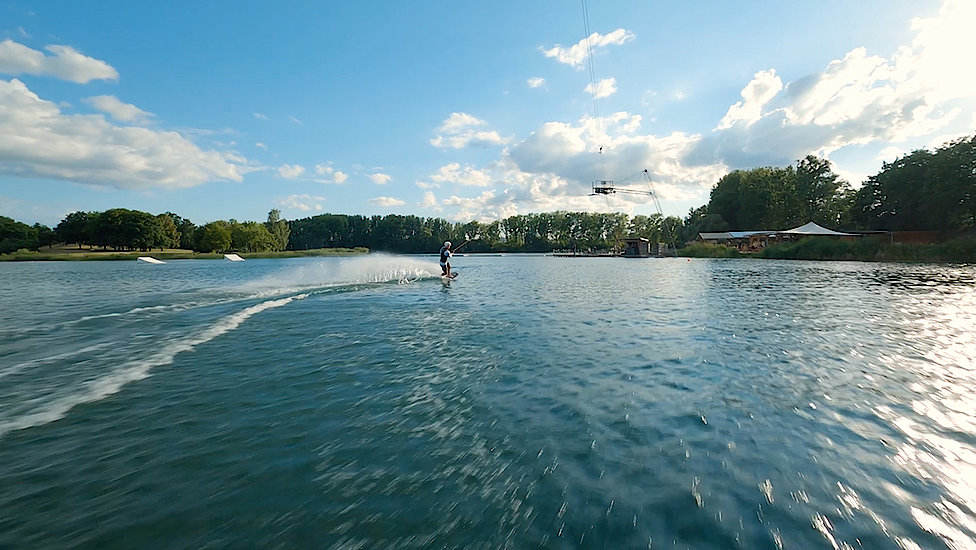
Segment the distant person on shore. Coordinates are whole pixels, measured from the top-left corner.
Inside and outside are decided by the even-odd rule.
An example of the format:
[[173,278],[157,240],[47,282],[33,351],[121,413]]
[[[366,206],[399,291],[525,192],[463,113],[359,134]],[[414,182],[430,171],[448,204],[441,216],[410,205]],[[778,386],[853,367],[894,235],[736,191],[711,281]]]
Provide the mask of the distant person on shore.
[[445,241],[444,244],[440,250],[440,261],[439,261],[442,271],[442,276],[451,277],[451,270],[450,259],[453,255],[451,251],[451,241]]

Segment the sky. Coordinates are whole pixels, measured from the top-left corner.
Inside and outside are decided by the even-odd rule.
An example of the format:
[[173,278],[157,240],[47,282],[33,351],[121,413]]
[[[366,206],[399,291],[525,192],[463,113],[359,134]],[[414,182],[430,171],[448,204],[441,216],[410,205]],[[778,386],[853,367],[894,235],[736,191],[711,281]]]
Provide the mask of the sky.
[[[327,213],[437,217],[459,222],[499,220],[513,215],[563,210],[681,215],[708,202],[710,188],[728,171],[766,166],[787,166],[810,154],[831,160],[835,171],[855,187],[901,155],[976,133],[976,71],[972,70],[970,29],[976,28],[976,0],[675,1],[671,0],[427,2],[67,1],[31,2],[0,0],[0,215],[55,227],[69,212],[128,208],[152,213],[173,212],[201,225],[215,220],[264,221],[272,208],[289,220]],[[592,182],[611,179],[619,188],[655,192],[659,206],[647,194],[590,195]]]

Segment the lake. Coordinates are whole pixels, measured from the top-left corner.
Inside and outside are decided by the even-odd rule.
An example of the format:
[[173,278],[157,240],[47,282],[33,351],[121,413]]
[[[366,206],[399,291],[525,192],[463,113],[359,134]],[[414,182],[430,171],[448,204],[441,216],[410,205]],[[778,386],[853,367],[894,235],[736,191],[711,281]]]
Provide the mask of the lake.
[[976,266],[753,260],[566,258],[524,255],[456,257],[457,281],[442,283],[435,257],[372,255],[361,257],[228,261],[0,263],[0,547],[21,548],[662,548],[974,548],[976,538]]

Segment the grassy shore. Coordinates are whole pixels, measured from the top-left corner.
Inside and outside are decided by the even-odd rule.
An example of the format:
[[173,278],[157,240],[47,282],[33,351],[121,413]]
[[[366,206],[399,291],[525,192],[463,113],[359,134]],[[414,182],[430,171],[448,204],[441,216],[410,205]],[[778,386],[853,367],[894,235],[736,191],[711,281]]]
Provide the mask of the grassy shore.
[[[166,249],[147,252],[138,251],[124,252],[87,249],[79,249],[75,246],[55,246],[51,248],[43,248],[39,251],[20,250],[9,254],[0,254],[0,261],[71,261],[134,260],[142,256],[149,256],[164,261],[186,259],[223,259],[223,253],[200,253],[182,249]],[[352,256],[368,254],[368,248],[356,247],[358,248],[329,248],[295,251],[269,252],[238,254],[245,259],[272,258]]]
[[679,255],[689,257],[793,259],[811,260],[890,261],[948,263],[976,263],[976,238],[962,238],[934,244],[913,244],[899,243],[889,244],[877,239],[866,238],[852,242],[820,237],[805,238],[798,242],[770,246],[756,253],[742,253],[733,248],[715,244],[699,243],[687,246],[679,251]]

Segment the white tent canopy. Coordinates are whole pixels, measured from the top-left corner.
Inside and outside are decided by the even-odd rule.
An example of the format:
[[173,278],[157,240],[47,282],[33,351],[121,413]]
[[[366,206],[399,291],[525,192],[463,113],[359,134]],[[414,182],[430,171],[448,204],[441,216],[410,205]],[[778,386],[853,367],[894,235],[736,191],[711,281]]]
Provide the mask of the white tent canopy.
[[825,228],[811,221],[806,224],[796,228],[780,232],[780,233],[800,235],[819,236],[857,236],[857,234],[847,233],[835,231]]

